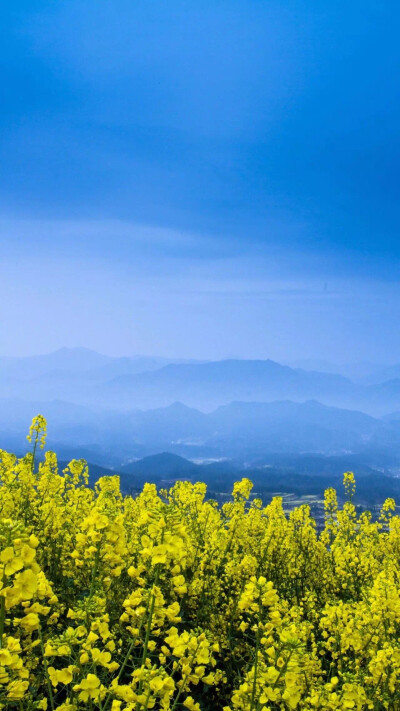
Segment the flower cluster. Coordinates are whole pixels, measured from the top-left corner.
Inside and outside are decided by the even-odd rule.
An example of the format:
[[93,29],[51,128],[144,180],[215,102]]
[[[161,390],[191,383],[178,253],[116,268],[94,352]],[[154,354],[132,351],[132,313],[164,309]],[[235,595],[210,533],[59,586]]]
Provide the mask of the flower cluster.
[[348,471],[344,478],[346,501],[340,508],[333,488],[325,494],[325,527],[319,532],[306,504],[285,515],[279,496],[267,505],[250,497],[251,483],[247,478],[235,484],[231,500],[221,507],[206,498],[206,485],[178,481],[170,491],[160,491],[148,483],[137,497],[121,496],[118,477],[102,477],[93,488],[89,487],[86,462],[74,460],[61,472],[55,454],[47,451],[39,465],[35,460],[36,448],[44,445],[46,430],[44,417],[36,417],[29,433],[32,451],[22,458],[0,451],[0,709],[24,711],[186,711],[342,711],[395,711],[400,709],[400,518],[396,516],[394,502],[387,499],[375,521],[367,512],[358,513],[354,503],[355,477]]

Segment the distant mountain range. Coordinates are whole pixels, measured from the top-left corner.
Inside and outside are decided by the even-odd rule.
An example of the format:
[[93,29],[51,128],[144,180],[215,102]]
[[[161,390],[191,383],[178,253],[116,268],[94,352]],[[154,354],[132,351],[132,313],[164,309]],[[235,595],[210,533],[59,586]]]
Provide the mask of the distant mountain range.
[[205,410],[211,409],[234,400],[251,401],[273,401],[279,399],[303,400],[317,397],[320,401],[331,400],[350,399],[356,386],[341,376],[292,369],[269,360],[263,361],[228,360],[216,362],[193,364],[171,364],[152,372],[121,376],[106,383],[101,391],[101,397],[112,406],[127,407],[136,401],[142,407],[164,406],[175,400]]
[[[289,367],[270,360],[230,360],[213,362],[177,361],[149,357],[113,358],[84,349],[62,349],[52,354],[27,358],[0,358],[0,447],[8,447],[22,451],[31,417],[39,411],[47,417],[49,428],[48,443],[64,458],[81,455],[99,465],[120,468],[138,459],[164,452],[197,462],[229,460],[240,468],[265,459],[265,455],[284,455],[363,456],[372,467],[382,462],[396,472],[400,455],[400,378],[367,384],[353,381],[339,374]],[[367,375],[378,381],[382,374],[397,375],[396,365]]]
[[360,412],[330,407],[315,401],[300,403],[281,401],[270,403],[235,402],[222,406],[207,414],[179,403],[146,411],[103,412],[59,401],[30,403],[7,399],[0,401],[0,428],[3,447],[11,446],[20,450],[33,413],[40,412],[48,418],[48,445],[56,450],[63,458],[81,456],[107,466],[120,467],[129,461],[164,451],[198,461],[232,459],[242,464],[254,462],[268,453],[284,454],[309,453],[329,455],[368,453],[370,460],[379,463],[384,451],[395,463],[400,453],[400,419],[396,414],[382,418],[375,418]]
[[170,364],[185,364],[191,361],[143,356],[125,357],[112,357],[103,355],[85,348],[63,348],[51,354],[17,358],[0,357],[0,397],[16,397],[28,400],[63,400],[85,405],[90,401],[103,410],[105,405],[100,396],[99,387],[121,376],[134,375],[159,369]]
[[227,360],[211,362],[182,361],[148,357],[113,358],[80,348],[76,349],[62,349],[49,355],[24,358],[0,358],[0,397],[33,401],[46,401],[59,400],[100,410],[128,411],[135,408],[152,409],[167,406],[177,401],[204,411],[209,411],[233,401],[270,402],[281,400],[300,402],[315,400],[327,405],[361,411],[377,416],[400,409],[400,365],[384,368],[354,381],[339,374],[291,367],[268,360]]

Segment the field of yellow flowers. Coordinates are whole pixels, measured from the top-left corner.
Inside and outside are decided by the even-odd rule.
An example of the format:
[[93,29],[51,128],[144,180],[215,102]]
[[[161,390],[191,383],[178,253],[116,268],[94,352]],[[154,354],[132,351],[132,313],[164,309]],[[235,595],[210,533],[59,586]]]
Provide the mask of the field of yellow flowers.
[[149,483],[136,498],[120,495],[118,476],[101,478],[94,489],[88,488],[86,462],[74,460],[60,473],[54,452],[47,452],[43,461],[35,467],[37,448],[45,444],[46,422],[40,415],[34,419],[29,436],[33,450],[22,458],[0,451],[0,708],[24,711],[40,709],[107,711],[206,711],[329,710],[400,709],[400,519],[393,515],[394,502],[387,499],[376,522],[365,512],[358,516],[352,501],[355,485],[352,473],[345,474],[346,503],[340,511],[333,488],[325,492],[325,527],[319,534],[307,506],[301,506],[286,517],[279,497],[265,507],[257,500],[248,501],[252,483],[246,478],[234,486],[232,500],[221,507],[205,498],[205,485],[179,482],[169,491],[159,491]]

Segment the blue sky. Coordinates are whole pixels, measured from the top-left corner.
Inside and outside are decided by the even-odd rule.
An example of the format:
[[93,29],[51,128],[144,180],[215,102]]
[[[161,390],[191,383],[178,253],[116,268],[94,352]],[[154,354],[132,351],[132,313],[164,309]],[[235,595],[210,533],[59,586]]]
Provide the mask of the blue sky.
[[393,362],[400,359],[399,227],[400,105],[398,29],[400,10],[396,2],[344,2],[249,0],[180,1],[117,0],[37,1],[4,4],[0,11],[2,101],[0,116],[0,353],[20,355],[82,344],[114,354],[150,353],[186,357],[271,357],[284,360],[316,356],[339,361],[366,359]]

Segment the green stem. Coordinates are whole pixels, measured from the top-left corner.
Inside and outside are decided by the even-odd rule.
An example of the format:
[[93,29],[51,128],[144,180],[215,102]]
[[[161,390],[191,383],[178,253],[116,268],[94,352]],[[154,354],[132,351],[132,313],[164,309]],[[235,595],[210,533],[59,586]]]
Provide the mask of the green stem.
[[[185,688],[189,675],[187,674],[184,679],[182,685],[179,690],[174,702],[170,710],[170,711],[174,711],[179,699]],[[199,648],[199,643],[198,643],[192,659],[191,662],[192,666],[194,666],[196,661],[197,652]]]
[[101,537],[98,543],[93,568],[91,582],[90,590],[89,591],[89,599],[92,597],[94,590],[95,581],[100,557],[100,550],[102,541]]
[[188,675],[186,675],[183,681],[183,683],[180,689],[179,690],[175,700],[171,708],[171,711],[174,711],[179,699],[185,688],[188,677]]
[[[153,585],[152,594],[149,611],[144,643],[141,661],[141,667],[144,666],[147,655],[148,647],[150,636],[152,619],[154,611],[156,595],[155,594],[155,588],[157,585],[159,577],[159,568],[157,565],[157,568]],[[142,692],[143,686],[143,682],[141,679],[139,686],[138,692],[139,696]],[[136,711],[140,708],[138,702],[136,705]]]
[[260,632],[257,628],[256,643],[255,654],[254,671],[254,675],[253,682],[251,699],[250,706],[250,711],[254,710],[253,709],[256,691],[257,674],[258,668],[258,657],[260,637]]
[[31,469],[32,473],[34,472],[35,458],[38,441],[38,432],[36,432],[36,435],[33,449],[32,458],[32,465]]
[[[126,654],[123,662],[119,670],[117,677],[117,681],[119,681],[126,666],[129,660],[132,651],[135,645],[135,641],[137,640],[138,636],[137,634],[132,640],[130,644]],[[104,705],[104,709],[106,709],[109,701],[111,697],[111,692],[109,692],[105,700]],[[141,626],[139,628],[139,633],[140,635]]]
[[143,711],[147,711],[150,697],[151,693],[151,689],[149,688],[146,698],[145,704],[143,710]]
[[285,663],[282,667],[274,683],[272,688],[275,688],[279,682],[283,674],[286,673],[292,654],[292,651],[290,651],[287,659]]
[[39,633],[40,645],[41,650],[43,659],[43,663],[45,671],[45,674],[47,682],[48,692],[52,711],[54,711],[54,700],[52,687],[50,679],[48,672],[48,666],[44,651],[43,638],[40,626],[38,632]]
[[154,610],[155,604],[155,599],[154,586],[153,588],[152,597],[149,612],[149,616],[146,628],[146,632],[143,650],[141,662],[141,666],[145,663],[146,655],[147,657],[148,646],[150,635],[152,618]]
[[4,625],[5,619],[5,600],[4,596],[1,596],[0,599],[0,648],[2,648],[3,644]]

